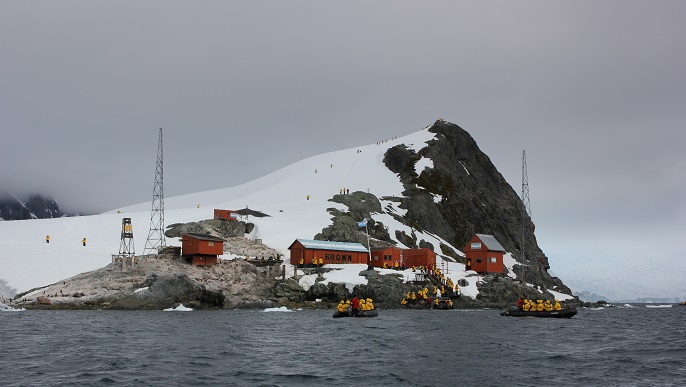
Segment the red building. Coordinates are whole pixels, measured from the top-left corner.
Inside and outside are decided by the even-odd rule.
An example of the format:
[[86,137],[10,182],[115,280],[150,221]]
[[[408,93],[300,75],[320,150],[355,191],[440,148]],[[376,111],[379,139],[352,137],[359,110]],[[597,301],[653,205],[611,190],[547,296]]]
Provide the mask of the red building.
[[361,243],[339,242],[299,239],[296,239],[289,247],[290,253],[290,263],[294,265],[305,265],[318,264],[321,257],[322,264],[331,264],[335,263],[348,264],[368,264],[369,252]]
[[506,251],[502,246],[492,235],[480,234],[475,234],[464,249],[465,257],[465,265],[467,270],[473,270],[480,274],[489,273],[503,273],[504,269],[503,262],[503,255]]
[[385,248],[372,248],[372,259],[371,264],[375,267],[383,268],[385,263],[387,268],[393,268],[395,262],[398,262],[398,266],[402,264],[401,259],[401,249],[394,247],[389,247]]
[[403,261],[406,267],[417,267],[421,266],[426,267],[435,267],[436,263],[436,254],[433,250],[426,248],[419,248],[417,249],[403,249],[402,251]]
[[192,264],[200,266],[210,266],[216,264],[218,260],[218,256],[223,254],[223,244],[224,240],[210,235],[204,234],[187,233],[182,235],[182,249],[181,253],[183,257],[190,261]]
[[238,215],[237,211],[232,210],[214,209],[214,219],[227,220],[237,221]]
[[427,267],[430,265],[435,266],[436,262],[436,253],[430,249],[426,248],[414,249],[402,249],[395,247],[390,247],[386,248],[372,248],[372,265],[376,267],[384,267],[384,263],[386,263],[388,268],[393,268],[395,263],[398,262],[399,266],[404,265],[406,268],[423,266]]

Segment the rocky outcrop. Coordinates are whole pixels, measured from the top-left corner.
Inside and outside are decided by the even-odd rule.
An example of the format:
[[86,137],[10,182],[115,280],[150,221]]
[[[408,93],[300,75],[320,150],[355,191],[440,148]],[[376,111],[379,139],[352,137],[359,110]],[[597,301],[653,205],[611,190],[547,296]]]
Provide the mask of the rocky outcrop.
[[195,267],[178,258],[158,257],[140,257],[136,266],[124,270],[120,267],[111,265],[95,271],[81,274],[49,286],[17,296],[12,301],[12,306],[39,309],[149,309],[160,310],[181,304],[198,309],[235,308],[262,308],[276,305],[273,295],[279,268],[270,266],[258,267],[241,259],[228,261],[220,260],[218,264],[208,267]]
[[[357,226],[357,221],[367,217],[372,247],[393,245],[398,242],[409,247],[425,247],[433,249],[445,257],[463,263],[461,256],[449,245],[434,246],[418,237],[414,230],[428,232],[438,236],[460,250],[476,232],[493,235],[521,265],[515,265],[515,275],[520,279],[544,289],[552,289],[571,295],[571,291],[560,279],[550,275],[548,259],[539,247],[534,232],[534,226],[528,215],[522,211],[522,203],[517,193],[506,181],[468,133],[457,125],[440,120],[426,130],[437,135],[422,148],[417,150],[401,144],[388,149],[383,160],[387,168],[398,175],[404,187],[401,197],[382,198],[407,212],[403,215],[396,214],[391,205],[383,209],[378,198],[369,193],[355,192],[351,195],[335,195],[330,201],[345,204],[349,210],[328,209],[333,216],[333,224],[323,229],[314,239],[338,241],[355,241],[366,244],[366,236]],[[511,295],[497,289],[509,286],[506,281],[490,290],[492,285],[484,283],[484,299],[481,304],[503,303],[512,300]],[[383,224],[374,220],[374,214],[382,212],[392,216],[412,230],[409,234],[404,231],[394,231],[391,237]],[[433,165],[417,172],[416,163],[423,158],[430,159]],[[522,223],[525,229],[524,238],[527,254],[522,254]],[[518,292],[515,286],[509,293]]]
[[147,277],[139,291],[121,298],[115,298],[109,304],[108,309],[125,309],[129,310],[146,309],[162,309],[180,304],[197,309],[220,308],[224,307],[224,296],[222,292],[209,290],[183,273],[153,273]]
[[348,194],[343,194],[335,195],[329,201],[346,205],[350,211],[345,212],[332,208],[327,209],[333,217],[332,224],[324,228],[321,233],[315,234],[314,239],[336,241],[357,242],[367,246],[367,236],[364,230],[359,227],[357,223],[366,218],[368,219],[367,229],[369,233],[371,247],[384,247],[396,244],[391,238],[386,228],[383,224],[372,219],[372,214],[382,212],[381,204],[378,198],[372,194],[359,191]]
[[[524,262],[527,269],[516,274],[527,282],[571,294],[570,290],[557,278],[550,276],[548,259],[538,245],[534,232],[534,225],[528,215],[522,211],[522,204],[518,195],[506,181],[468,133],[457,125],[439,120],[427,130],[437,134],[436,138],[428,142],[427,146],[417,151],[401,146],[390,148],[384,159],[388,168],[399,174],[405,189],[400,207],[408,210],[405,217],[408,222],[442,237],[460,249],[476,232],[493,235],[519,262]],[[414,169],[414,163],[422,157],[429,158],[433,163],[433,168],[426,168],[417,174]],[[520,251],[522,242],[522,223],[525,224],[524,242],[528,252],[526,256]],[[436,203],[433,199],[438,196],[441,200]]]
[[171,238],[179,238],[186,233],[195,233],[212,235],[220,238],[237,237],[243,237],[246,233],[250,233],[254,228],[254,224],[241,221],[231,221],[215,219],[209,219],[197,222],[179,223],[167,226],[167,231],[165,231],[165,236]]

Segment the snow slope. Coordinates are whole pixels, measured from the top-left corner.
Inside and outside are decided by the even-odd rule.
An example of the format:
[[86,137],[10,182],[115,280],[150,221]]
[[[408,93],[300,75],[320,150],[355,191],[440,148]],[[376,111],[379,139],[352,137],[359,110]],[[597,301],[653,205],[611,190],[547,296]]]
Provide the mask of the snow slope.
[[[342,189],[370,192],[380,198],[384,196],[401,196],[402,186],[397,176],[386,168],[382,160],[387,149],[401,143],[419,151],[435,135],[424,129],[410,135],[375,144],[310,157],[240,186],[165,198],[165,225],[212,219],[214,208],[239,209],[247,207],[271,215],[264,218],[249,217],[249,221],[257,226],[249,237],[262,239],[264,243],[288,256],[288,246],[297,238],[311,238],[330,223],[331,216],[325,209],[333,207],[347,210],[344,205],[327,201],[335,194],[339,194]],[[150,224],[151,201],[93,216],[6,222],[0,222],[0,279],[6,280],[8,286],[19,292],[50,284],[77,274],[106,266],[119,250],[122,217],[132,218],[136,253],[142,253]],[[410,229],[387,214],[374,214],[373,218],[384,223],[393,237],[395,229],[410,233]],[[461,264],[438,262],[447,266],[451,278],[455,281],[468,275]],[[415,231],[418,237],[439,247],[439,243],[450,244],[436,236]],[[476,296],[475,281],[469,281],[470,285],[463,290],[466,295]],[[382,207],[393,205],[396,213],[403,214],[404,210],[395,207],[393,202],[382,202]],[[420,168],[432,167],[429,159],[422,161]],[[180,245],[180,240],[167,240],[167,245]],[[360,279],[348,278],[351,284],[359,283]],[[85,247],[80,243],[84,237],[88,239]],[[48,233],[51,239],[49,244],[44,241]],[[331,280],[337,280],[333,273]]]

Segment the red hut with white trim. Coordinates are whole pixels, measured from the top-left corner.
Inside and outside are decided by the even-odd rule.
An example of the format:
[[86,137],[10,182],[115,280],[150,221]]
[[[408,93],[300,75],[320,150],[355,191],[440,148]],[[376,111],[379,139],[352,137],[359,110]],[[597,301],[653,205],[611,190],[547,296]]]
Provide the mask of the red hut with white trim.
[[218,256],[223,254],[223,244],[224,240],[220,238],[205,234],[188,233],[182,235],[182,256],[195,265],[202,266],[210,266],[216,264],[218,261]]
[[464,248],[465,258],[465,264],[466,270],[473,270],[480,274],[493,273],[504,273],[503,257],[505,250],[499,242],[492,235],[482,234],[475,234]]
[[233,210],[215,209],[214,210],[214,219],[225,220],[236,221],[238,218],[238,212]]
[[290,263],[294,265],[317,265],[321,259],[322,264],[368,264],[369,252],[363,245],[359,243],[326,241],[302,239],[297,239],[289,246],[290,254]]

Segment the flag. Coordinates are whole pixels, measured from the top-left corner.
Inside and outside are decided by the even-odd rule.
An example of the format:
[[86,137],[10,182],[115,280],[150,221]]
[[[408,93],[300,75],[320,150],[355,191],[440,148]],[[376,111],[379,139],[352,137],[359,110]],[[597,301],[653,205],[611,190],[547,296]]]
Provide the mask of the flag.
[[362,221],[358,222],[358,226],[361,227],[366,227],[367,225],[367,218],[364,218]]

